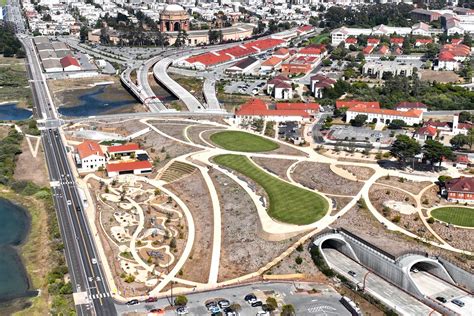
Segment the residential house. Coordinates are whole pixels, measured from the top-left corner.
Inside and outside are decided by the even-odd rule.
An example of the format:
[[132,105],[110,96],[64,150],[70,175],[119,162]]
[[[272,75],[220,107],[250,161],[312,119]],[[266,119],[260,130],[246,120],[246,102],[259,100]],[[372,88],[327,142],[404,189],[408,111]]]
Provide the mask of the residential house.
[[474,178],[470,177],[462,177],[449,180],[445,183],[445,193],[447,197],[447,200],[451,202],[472,203],[474,202]]
[[379,123],[388,124],[394,120],[401,120],[405,122],[405,124],[411,126],[415,124],[420,124],[422,121],[423,111],[419,110],[401,111],[393,110],[389,109],[371,108],[362,107],[354,106],[356,107],[349,108],[346,112],[346,123],[348,123],[352,120],[358,115],[367,115],[366,123]]
[[267,93],[272,96],[276,99],[287,100],[292,98],[293,96],[293,89],[291,84],[291,80],[287,77],[283,75],[279,75],[267,82]]
[[92,172],[96,171],[100,168],[104,168],[106,160],[105,161],[105,156],[100,146],[97,142],[91,141],[84,141],[75,148],[77,153],[75,156],[76,163],[79,172]]
[[320,74],[316,74],[310,78],[310,85],[311,91],[316,98],[322,98],[324,89],[328,88],[332,88],[336,82],[334,79],[332,79]]

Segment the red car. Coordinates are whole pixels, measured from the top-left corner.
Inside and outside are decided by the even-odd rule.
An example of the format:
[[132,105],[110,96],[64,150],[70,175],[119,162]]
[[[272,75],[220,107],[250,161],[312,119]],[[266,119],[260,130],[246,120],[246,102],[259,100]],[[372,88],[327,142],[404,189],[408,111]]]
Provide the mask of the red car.
[[149,311],[149,314],[158,315],[165,315],[165,310],[161,309],[153,309]]
[[150,303],[157,302],[158,300],[158,298],[154,297],[150,297],[145,300],[146,303]]

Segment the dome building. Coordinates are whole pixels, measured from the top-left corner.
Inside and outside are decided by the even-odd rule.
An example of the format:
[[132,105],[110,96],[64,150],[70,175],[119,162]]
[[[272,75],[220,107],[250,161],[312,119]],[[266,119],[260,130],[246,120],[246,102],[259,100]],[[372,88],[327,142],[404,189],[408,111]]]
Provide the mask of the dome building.
[[189,31],[189,17],[187,13],[184,8],[179,5],[175,4],[168,4],[160,14],[160,28],[161,32],[177,32],[181,30]]

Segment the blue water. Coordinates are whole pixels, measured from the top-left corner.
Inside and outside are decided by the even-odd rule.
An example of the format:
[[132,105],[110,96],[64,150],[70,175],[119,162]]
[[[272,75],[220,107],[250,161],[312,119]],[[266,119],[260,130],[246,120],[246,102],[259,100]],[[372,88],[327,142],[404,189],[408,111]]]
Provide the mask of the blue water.
[[91,116],[103,114],[112,110],[123,108],[136,103],[134,99],[121,100],[117,101],[113,101],[105,100],[101,99],[101,95],[105,92],[106,86],[99,86],[90,92],[84,94],[79,97],[79,104],[75,106],[69,107],[59,107],[58,112],[63,115],[71,117],[84,116]]
[[9,300],[14,298],[30,296],[28,276],[20,257],[15,248],[23,242],[28,234],[30,225],[30,220],[25,209],[12,203],[6,199],[0,198],[0,222],[1,223],[0,236],[0,302]]
[[9,103],[5,104],[0,104],[0,120],[24,120],[29,118],[32,116],[32,112],[29,110],[22,108],[18,108],[16,104],[14,103]]

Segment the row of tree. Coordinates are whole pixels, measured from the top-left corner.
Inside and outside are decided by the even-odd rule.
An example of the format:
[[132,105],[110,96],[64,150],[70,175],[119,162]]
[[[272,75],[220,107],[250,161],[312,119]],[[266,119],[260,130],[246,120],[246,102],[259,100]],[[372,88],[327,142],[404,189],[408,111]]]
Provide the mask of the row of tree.
[[406,135],[397,135],[396,140],[392,144],[390,152],[392,156],[398,159],[403,164],[416,161],[421,153],[424,161],[429,161],[433,166],[437,163],[441,164],[444,159],[453,160],[455,156],[451,148],[444,145],[438,141],[434,140],[427,140],[423,146],[416,140]]
[[4,23],[4,24],[0,29],[0,54],[2,54],[6,57],[12,57],[17,56],[15,57],[21,58],[25,57],[25,53],[23,48],[20,42],[16,37],[14,28],[12,24],[8,23]]

